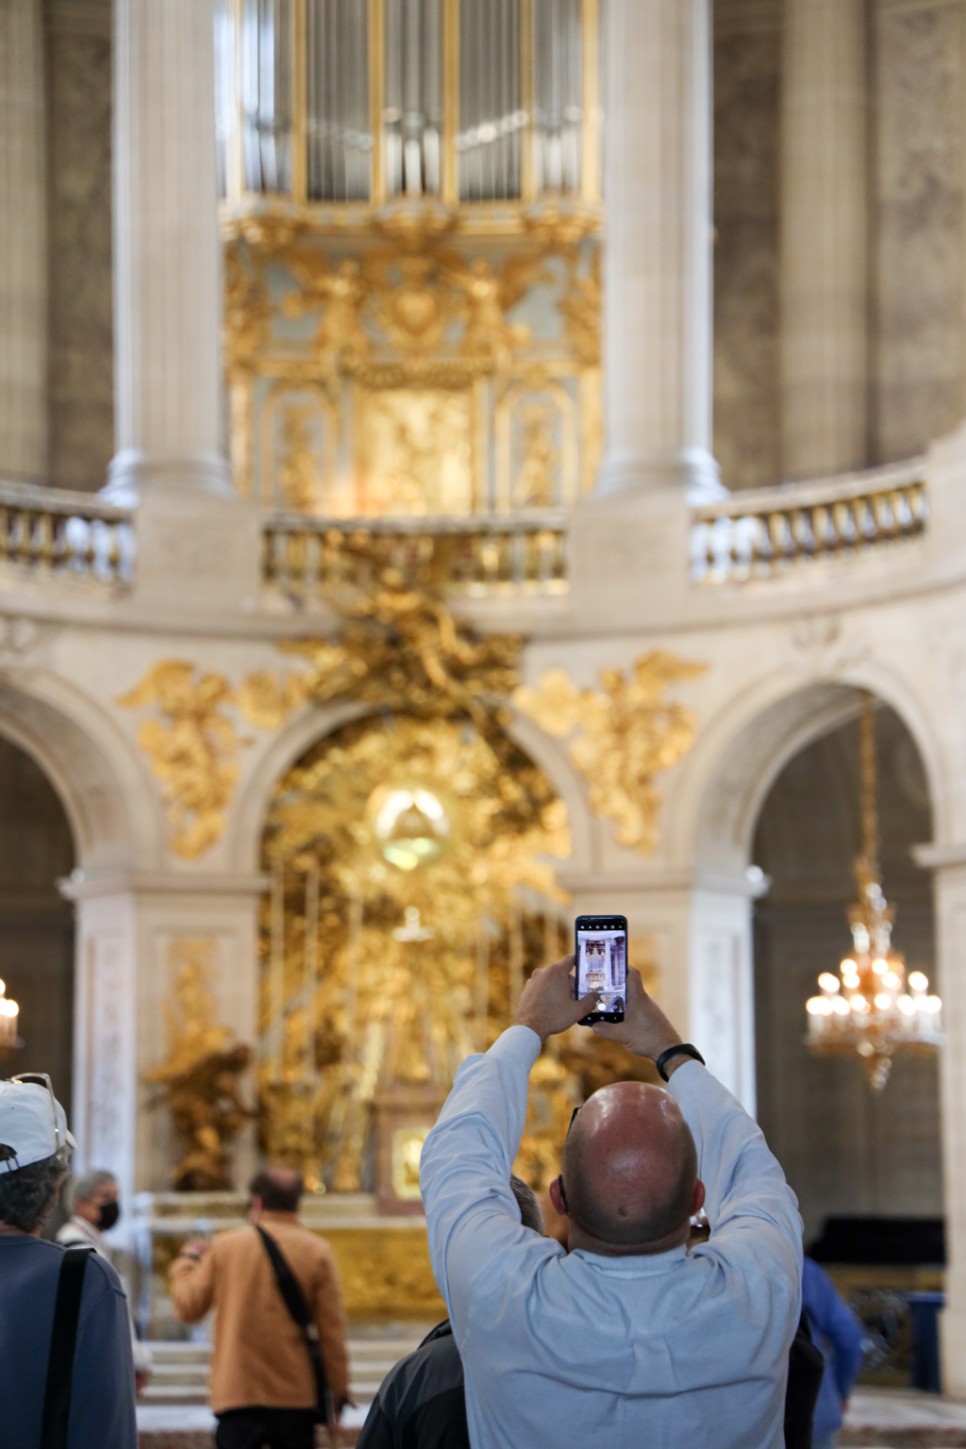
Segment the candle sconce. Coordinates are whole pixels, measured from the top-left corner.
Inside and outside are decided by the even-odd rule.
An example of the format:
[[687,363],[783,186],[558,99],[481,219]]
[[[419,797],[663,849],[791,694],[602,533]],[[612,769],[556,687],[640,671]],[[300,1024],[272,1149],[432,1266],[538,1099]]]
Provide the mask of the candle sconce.
[[18,1003],[6,995],[6,983],[0,979],[0,1061],[25,1045],[22,1039],[18,1034],[19,1010]]

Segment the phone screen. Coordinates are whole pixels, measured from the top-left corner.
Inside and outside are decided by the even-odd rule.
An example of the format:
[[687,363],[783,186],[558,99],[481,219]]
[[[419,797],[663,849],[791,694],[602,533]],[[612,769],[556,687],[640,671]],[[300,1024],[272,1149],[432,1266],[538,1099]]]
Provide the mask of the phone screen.
[[624,916],[579,916],[575,928],[575,991],[578,999],[592,992],[598,993],[594,1010],[581,1020],[581,1024],[589,1025],[596,1021],[620,1022],[624,1019],[627,973],[627,922]]

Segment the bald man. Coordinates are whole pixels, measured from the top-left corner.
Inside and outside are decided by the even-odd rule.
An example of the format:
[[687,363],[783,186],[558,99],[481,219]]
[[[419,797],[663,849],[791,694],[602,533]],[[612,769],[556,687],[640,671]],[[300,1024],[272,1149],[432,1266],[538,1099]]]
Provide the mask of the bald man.
[[[630,971],[625,1022],[592,1028],[656,1062],[668,1089],[627,1081],[601,1089],[576,1113],[563,1148],[562,1172],[551,1186],[552,1203],[569,1219],[569,1250],[523,1229],[507,1182],[525,1121],[529,1073],[548,1037],[568,1029],[592,1008],[593,996],[574,1001],[570,957],[534,974],[521,996],[513,1024],[486,1053],[466,1060],[422,1154],[421,1178],[434,1272],[447,1305],[464,1366],[467,1416],[473,1449],[535,1449],[558,1445],[736,1449],[781,1449],[788,1352],[799,1318],[803,1247],[796,1200],[756,1125],[647,995],[637,972]],[[690,1216],[704,1205],[711,1227],[710,1240],[687,1250]]]
[[332,1430],[337,1429],[341,1412],[349,1400],[346,1314],[330,1245],[298,1222],[297,1211],[303,1188],[301,1175],[285,1166],[271,1166],[255,1175],[250,1185],[249,1226],[220,1234],[211,1242],[199,1237],[187,1241],[171,1267],[170,1292],[176,1315],[187,1322],[196,1322],[214,1307],[213,1352],[210,1388],[211,1406],[217,1417],[216,1449],[314,1449],[317,1389],[304,1337],[288,1311],[258,1227],[270,1235],[288,1263],[314,1320],[333,1402]]

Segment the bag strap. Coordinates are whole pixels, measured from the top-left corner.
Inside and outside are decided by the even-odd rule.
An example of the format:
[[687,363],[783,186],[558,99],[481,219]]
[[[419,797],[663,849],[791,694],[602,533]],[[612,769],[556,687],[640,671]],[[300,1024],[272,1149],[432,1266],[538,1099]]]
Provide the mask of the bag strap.
[[73,1367],[84,1277],[88,1259],[94,1249],[86,1245],[74,1245],[65,1250],[60,1267],[51,1336],[43,1412],[41,1449],[67,1449],[69,1416],[72,1386]]
[[316,1387],[317,1404],[320,1421],[328,1424],[333,1417],[331,1393],[320,1345],[317,1326],[301,1288],[288,1262],[274,1238],[259,1225],[255,1224],[271,1263],[280,1292],[290,1315],[301,1332],[309,1357]]

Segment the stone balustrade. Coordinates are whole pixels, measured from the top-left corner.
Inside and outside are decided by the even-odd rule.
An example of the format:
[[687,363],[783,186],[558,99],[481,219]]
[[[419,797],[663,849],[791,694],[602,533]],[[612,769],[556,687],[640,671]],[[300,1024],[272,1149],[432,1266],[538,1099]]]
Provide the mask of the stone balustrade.
[[449,588],[452,593],[473,596],[525,593],[543,595],[564,593],[568,586],[568,515],[563,511],[538,515],[516,514],[502,518],[359,520],[336,521],[277,514],[268,516],[263,523],[263,582],[300,601],[320,600],[328,590],[360,584],[373,566],[398,570],[405,576],[444,561]]
[[10,566],[39,575],[84,579],[107,585],[127,585],[133,581],[135,553],[135,529],[130,511],[105,503],[97,495],[0,481],[0,566]]
[[691,577],[704,584],[732,584],[784,574],[789,568],[818,559],[848,558],[860,552],[913,539],[925,532],[928,520],[928,494],[923,459],[835,479],[785,485],[773,489],[744,491],[693,510],[691,528]]
[[[374,565],[408,574],[443,563],[452,594],[479,598],[506,595],[554,596],[569,589],[569,514],[557,510],[494,517],[334,520],[279,513],[266,514],[262,521],[262,583],[301,604],[321,603],[329,590],[361,585]],[[690,531],[690,576],[702,585],[730,585],[785,575],[792,568],[820,559],[845,559],[873,549],[900,544],[924,534],[928,523],[928,490],[923,459],[840,478],[741,492],[692,509]],[[133,583],[136,554],[136,514],[89,494],[0,481],[0,565],[28,573],[124,586]]]

